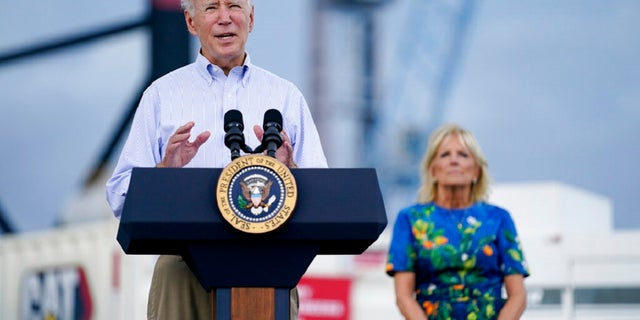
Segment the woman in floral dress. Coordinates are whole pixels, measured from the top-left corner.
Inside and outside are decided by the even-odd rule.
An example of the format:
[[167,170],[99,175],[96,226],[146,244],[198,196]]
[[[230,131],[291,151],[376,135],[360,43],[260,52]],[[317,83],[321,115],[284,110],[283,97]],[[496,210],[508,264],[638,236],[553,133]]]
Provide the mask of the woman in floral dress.
[[[397,307],[406,319],[478,319],[518,319],[526,307],[526,292],[523,279],[529,275],[514,223],[507,211],[486,202],[490,179],[485,158],[477,142],[471,133],[453,123],[441,127],[433,133],[421,164],[422,180],[417,203],[400,211],[395,222],[386,271],[394,280]],[[506,300],[502,295],[503,286],[506,292]]]

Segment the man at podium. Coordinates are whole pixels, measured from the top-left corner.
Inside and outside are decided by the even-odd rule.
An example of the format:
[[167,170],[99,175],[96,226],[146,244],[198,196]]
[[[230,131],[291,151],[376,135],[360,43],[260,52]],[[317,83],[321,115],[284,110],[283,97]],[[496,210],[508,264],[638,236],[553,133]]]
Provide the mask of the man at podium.
[[[230,110],[239,110],[248,124],[254,125],[255,135],[247,134],[247,145],[259,145],[264,132],[260,124],[266,111],[272,108],[280,111],[283,117],[282,144],[277,150],[276,158],[289,167],[326,168],[327,164],[316,128],[304,97],[295,85],[253,64],[244,46],[254,25],[254,6],[252,0],[181,0],[188,31],[199,39],[200,49],[193,63],[175,70],[159,78],[146,89],[140,101],[127,139],[112,176],[106,184],[108,201],[116,217],[120,219],[133,167],[224,167],[231,162],[231,151],[226,148],[223,115]],[[148,319],[211,319],[211,298],[191,272],[181,257],[164,255],[159,257],[154,270],[148,303]],[[297,312],[297,297],[292,303],[292,320]],[[294,289],[292,297],[298,296]]]

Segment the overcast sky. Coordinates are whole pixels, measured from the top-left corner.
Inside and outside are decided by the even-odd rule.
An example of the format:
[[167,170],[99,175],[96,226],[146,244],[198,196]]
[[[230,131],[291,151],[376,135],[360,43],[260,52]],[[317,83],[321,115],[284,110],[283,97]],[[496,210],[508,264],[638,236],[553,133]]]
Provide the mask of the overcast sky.
[[640,227],[640,213],[635,202],[639,189],[636,182],[640,180],[640,130],[637,125],[640,118],[640,38],[636,35],[640,27],[640,1],[481,1],[467,51],[447,114],[449,119],[457,119],[466,124],[476,133],[484,148],[496,181],[505,182],[540,180],[555,180],[609,197],[613,202],[615,217],[614,224],[616,228]]
[[[640,2],[632,0],[612,1],[491,1],[478,1],[443,120],[459,122],[473,131],[484,147],[495,182],[558,181],[608,197],[613,200],[616,228],[640,228],[640,218],[634,201],[638,190],[635,184],[640,178],[637,160],[640,156],[640,130],[636,128],[640,115],[640,36]],[[138,31],[106,39],[100,43],[0,66],[0,129],[2,156],[0,163],[0,205],[20,231],[48,229],[81,191],[81,184],[108,140],[147,69],[147,34]],[[35,3],[31,1],[10,2],[2,0],[0,4],[9,10],[0,10],[0,54],[76,32],[141,17],[148,6],[144,0],[84,1],[61,0]],[[309,2],[296,0],[258,1],[256,5],[256,29],[251,35],[249,49],[255,62],[296,83],[305,93],[309,92]],[[397,24],[405,19],[407,0],[398,0],[379,13],[380,45],[395,48],[403,35],[384,31],[398,29]],[[384,77],[390,77],[396,66],[389,60],[380,62]],[[330,162],[339,156],[328,152]]]

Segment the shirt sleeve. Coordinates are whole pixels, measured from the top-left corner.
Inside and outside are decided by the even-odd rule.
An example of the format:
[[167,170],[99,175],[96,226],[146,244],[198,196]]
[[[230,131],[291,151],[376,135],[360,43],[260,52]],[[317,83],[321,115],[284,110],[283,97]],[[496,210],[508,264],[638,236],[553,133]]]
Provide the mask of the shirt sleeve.
[[416,253],[413,245],[413,238],[411,222],[406,211],[401,211],[398,215],[395,222],[386,265],[386,271],[389,276],[393,276],[396,272],[403,271],[415,271]]
[[121,153],[113,174],[106,184],[106,194],[107,200],[116,218],[120,218],[129,186],[132,168],[137,167],[153,167],[162,160],[162,155],[159,153],[162,148],[160,140],[156,138],[157,119],[156,106],[156,96],[152,87],[145,91],[134,116],[129,134]]
[[504,275],[521,274],[525,277],[529,276],[529,270],[516,229],[515,225],[509,213],[505,211],[497,237],[497,241],[500,263],[500,267]]
[[323,150],[318,132],[307,103],[301,92],[293,85],[290,99],[293,104],[285,109],[285,117],[289,117],[284,122],[285,129],[291,140],[293,151],[293,158],[297,165],[302,168],[327,168],[328,166]]

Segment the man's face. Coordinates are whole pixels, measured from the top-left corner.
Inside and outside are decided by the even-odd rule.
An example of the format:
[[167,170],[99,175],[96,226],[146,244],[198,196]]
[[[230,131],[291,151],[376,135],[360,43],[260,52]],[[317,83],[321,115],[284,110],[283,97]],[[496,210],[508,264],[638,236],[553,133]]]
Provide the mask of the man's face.
[[202,47],[202,54],[212,63],[219,66],[224,70],[228,70],[243,63],[247,38],[253,27],[254,21],[254,8],[248,4],[248,0],[193,0],[195,9],[193,13],[185,12],[185,17],[189,32],[198,37]]

